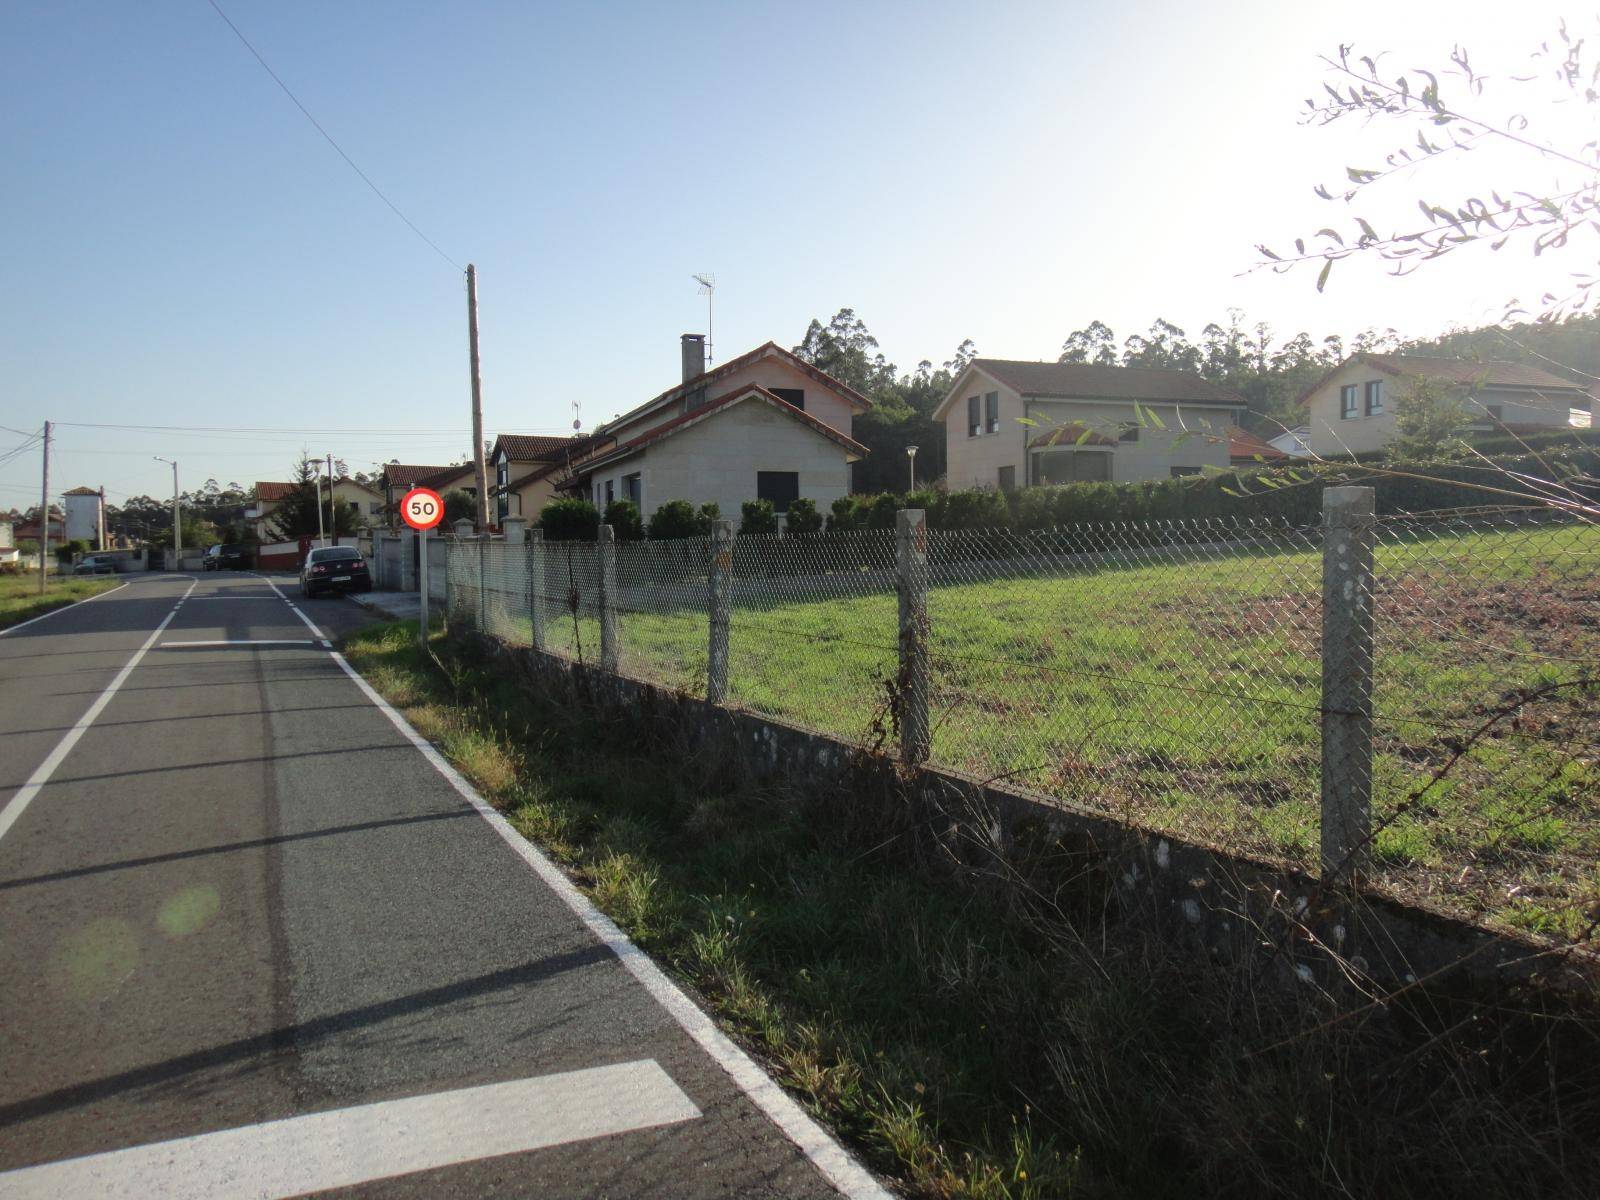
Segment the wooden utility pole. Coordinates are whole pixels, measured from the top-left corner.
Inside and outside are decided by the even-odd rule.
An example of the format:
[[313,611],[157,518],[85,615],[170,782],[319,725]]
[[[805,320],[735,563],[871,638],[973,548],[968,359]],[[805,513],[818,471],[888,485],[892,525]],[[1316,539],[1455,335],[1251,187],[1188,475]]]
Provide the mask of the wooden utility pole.
[[334,493],[334,478],[331,451],[326,454],[327,468],[330,484],[328,519],[328,529],[333,544],[338,545],[338,534],[335,520],[336,504]]
[[40,517],[41,531],[40,542],[39,587],[40,594],[45,593],[47,586],[47,559],[49,548],[49,457],[51,434],[51,424],[47,419],[44,423],[43,444],[43,460]]
[[488,527],[487,486],[486,464],[484,460],[478,327],[475,266],[469,263],[466,269],[468,304],[473,443],[472,450],[476,484],[476,526],[479,533],[485,533]]

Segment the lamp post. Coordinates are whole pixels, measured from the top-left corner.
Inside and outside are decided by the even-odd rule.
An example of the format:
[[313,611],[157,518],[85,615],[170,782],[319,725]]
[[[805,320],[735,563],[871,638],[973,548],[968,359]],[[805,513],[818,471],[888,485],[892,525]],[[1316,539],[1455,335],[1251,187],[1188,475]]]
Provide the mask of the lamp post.
[[181,534],[179,500],[178,462],[159,456],[153,456],[154,461],[161,461],[172,466],[173,472],[173,516],[174,560],[173,570],[181,570]]
[[908,457],[909,477],[909,492],[915,492],[915,457],[919,447],[913,444],[907,446],[906,451]]

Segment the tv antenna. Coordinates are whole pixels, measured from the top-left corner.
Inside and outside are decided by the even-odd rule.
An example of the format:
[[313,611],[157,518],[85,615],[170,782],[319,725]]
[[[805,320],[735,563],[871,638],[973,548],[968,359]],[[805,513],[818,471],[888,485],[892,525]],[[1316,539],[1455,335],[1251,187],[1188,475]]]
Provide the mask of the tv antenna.
[[696,273],[691,276],[699,285],[698,294],[705,295],[708,300],[708,321],[706,351],[706,362],[708,370],[714,359],[712,333],[712,323],[715,282],[715,275],[708,273]]
[[575,433],[581,432],[580,402],[576,399],[572,402],[573,416],[572,427]]

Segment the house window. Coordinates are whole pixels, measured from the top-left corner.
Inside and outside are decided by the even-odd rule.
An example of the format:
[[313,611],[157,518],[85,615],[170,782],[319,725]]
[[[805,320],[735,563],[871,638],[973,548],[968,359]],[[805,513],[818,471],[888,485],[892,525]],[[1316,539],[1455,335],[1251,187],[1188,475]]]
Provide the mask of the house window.
[[1005,466],[998,469],[998,486],[1001,491],[1007,493],[1015,491],[1015,466]]
[[1135,443],[1139,441],[1140,437],[1140,426],[1136,424],[1126,426],[1119,432],[1119,441],[1126,443]]
[[1379,415],[1383,413],[1382,380],[1376,380],[1365,383],[1365,412],[1367,416]]
[[977,437],[981,432],[981,398],[975,394],[967,399],[968,437]]
[[642,509],[642,474],[637,472],[623,477],[623,498],[631,502]]
[[611,479],[607,479],[604,485],[604,501],[607,506],[615,500],[615,481]]
[[1503,419],[1503,406],[1500,404],[1489,404],[1484,406],[1486,413],[1493,422],[1500,423]]
[[1034,477],[1038,484],[1057,484],[1109,481],[1111,477],[1111,454],[1103,451],[1055,451],[1057,452],[1034,454]]
[[1354,419],[1357,415],[1357,385],[1343,385],[1340,390],[1340,413],[1341,419]]
[[987,432],[995,435],[999,430],[999,399],[997,390],[985,395],[986,424]]
[[770,500],[776,513],[786,513],[791,502],[799,497],[798,471],[757,471],[757,499]]
[[774,388],[769,389],[774,395],[790,404],[801,411],[805,411],[805,394],[803,389],[793,388]]
[[1170,476],[1174,478],[1201,474],[1201,468],[1197,466],[1181,466],[1175,465],[1170,467]]

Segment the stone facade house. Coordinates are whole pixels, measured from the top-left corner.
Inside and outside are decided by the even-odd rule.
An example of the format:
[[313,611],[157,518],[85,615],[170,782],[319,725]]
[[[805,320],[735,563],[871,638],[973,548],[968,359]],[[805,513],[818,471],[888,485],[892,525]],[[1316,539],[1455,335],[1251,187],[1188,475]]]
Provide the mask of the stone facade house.
[[947,457],[946,480],[948,488],[997,487],[1006,490],[1024,486],[1087,481],[1132,482],[1199,473],[1207,467],[1229,468],[1231,432],[1245,406],[1243,399],[1188,371],[978,358],[968,363],[932,415],[945,426]]

